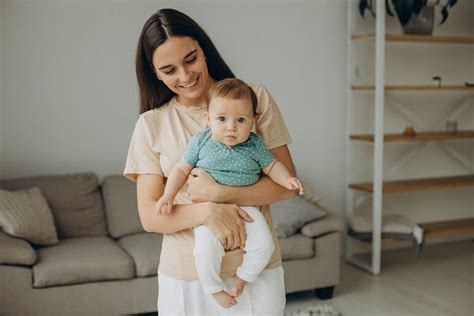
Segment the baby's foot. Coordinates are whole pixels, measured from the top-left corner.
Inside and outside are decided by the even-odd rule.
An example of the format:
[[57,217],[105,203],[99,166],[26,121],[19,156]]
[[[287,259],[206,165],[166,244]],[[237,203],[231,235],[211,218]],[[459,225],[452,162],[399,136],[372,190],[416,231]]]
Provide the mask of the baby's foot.
[[215,293],[211,294],[219,305],[225,308],[229,308],[238,303],[237,302],[237,301],[227,292],[223,290],[222,291]]
[[236,276],[234,279],[231,291],[230,290],[230,295],[235,298],[241,295],[245,286],[247,282]]

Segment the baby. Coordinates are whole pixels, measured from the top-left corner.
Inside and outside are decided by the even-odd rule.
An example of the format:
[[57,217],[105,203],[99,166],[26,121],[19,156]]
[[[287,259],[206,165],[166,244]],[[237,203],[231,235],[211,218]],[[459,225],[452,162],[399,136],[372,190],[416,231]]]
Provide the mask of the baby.
[[[250,185],[258,181],[262,171],[275,182],[291,190],[299,190],[299,194],[303,194],[303,186],[297,178],[292,176],[285,166],[275,159],[262,140],[257,134],[251,131],[256,121],[257,98],[254,91],[241,80],[232,78],[220,81],[211,88],[208,95],[208,108],[207,112],[208,128],[194,135],[187,147],[182,158],[169,174],[163,196],[158,201],[155,208],[160,214],[171,213],[174,198],[185,183],[193,167],[201,168],[208,172],[218,183],[231,186],[241,186]],[[198,275],[205,291],[213,295],[218,304],[227,308],[237,303],[235,299],[242,293],[246,282],[254,282],[267,264],[274,250],[273,238],[267,223],[260,211],[254,207],[241,207],[255,220],[250,223],[245,223],[247,238],[244,249],[245,253],[242,264],[237,270],[230,292],[226,292],[220,274],[221,259],[225,252],[224,247],[207,227],[203,225],[194,228],[195,240],[194,256]]]

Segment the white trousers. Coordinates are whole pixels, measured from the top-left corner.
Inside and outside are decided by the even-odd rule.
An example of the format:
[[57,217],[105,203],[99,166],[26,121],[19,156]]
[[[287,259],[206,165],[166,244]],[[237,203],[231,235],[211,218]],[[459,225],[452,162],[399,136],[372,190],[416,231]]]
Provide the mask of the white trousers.
[[[250,283],[246,285],[243,292],[237,299],[237,304],[230,308],[226,309],[217,304],[213,297],[204,291],[202,286],[199,280],[190,281],[180,280],[158,272],[158,284],[159,288],[158,301],[158,310],[159,316],[267,316],[283,316],[286,300],[285,295],[284,276],[283,269],[281,266],[276,268],[262,271],[254,283]],[[230,290],[233,278],[224,281],[224,286],[226,290]]]
[[[237,269],[236,274],[243,280],[250,283],[253,283],[268,263],[274,251],[274,245],[272,235],[267,223],[261,212],[256,207],[241,207],[255,220],[250,223],[245,222],[245,227],[247,238],[244,249],[245,253],[243,259],[242,265]],[[221,261],[225,253],[224,247],[213,233],[209,230],[207,226],[202,225],[194,228],[195,242],[194,254],[197,272],[199,278],[205,291],[210,294],[219,292],[224,290],[224,284],[220,276]]]

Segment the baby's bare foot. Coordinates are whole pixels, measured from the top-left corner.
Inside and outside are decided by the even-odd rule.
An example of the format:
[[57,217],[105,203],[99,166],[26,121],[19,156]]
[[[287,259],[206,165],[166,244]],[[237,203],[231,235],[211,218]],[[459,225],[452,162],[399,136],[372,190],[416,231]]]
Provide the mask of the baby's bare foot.
[[235,298],[241,295],[245,286],[247,282],[236,276],[233,281],[232,290],[231,288],[230,295]]
[[237,302],[228,292],[224,291],[222,291],[215,293],[211,294],[219,305],[225,308],[229,308],[238,303]]

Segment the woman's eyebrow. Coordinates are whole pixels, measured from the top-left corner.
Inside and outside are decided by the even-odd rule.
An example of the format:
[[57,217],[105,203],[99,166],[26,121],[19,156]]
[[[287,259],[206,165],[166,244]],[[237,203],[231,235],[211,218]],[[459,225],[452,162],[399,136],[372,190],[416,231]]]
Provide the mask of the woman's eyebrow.
[[[186,55],[183,59],[185,59],[189,57],[198,51],[197,50],[196,48],[195,50],[193,50]],[[161,67],[160,66],[159,70],[162,70],[166,68],[172,67],[172,65],[166,65]]]

